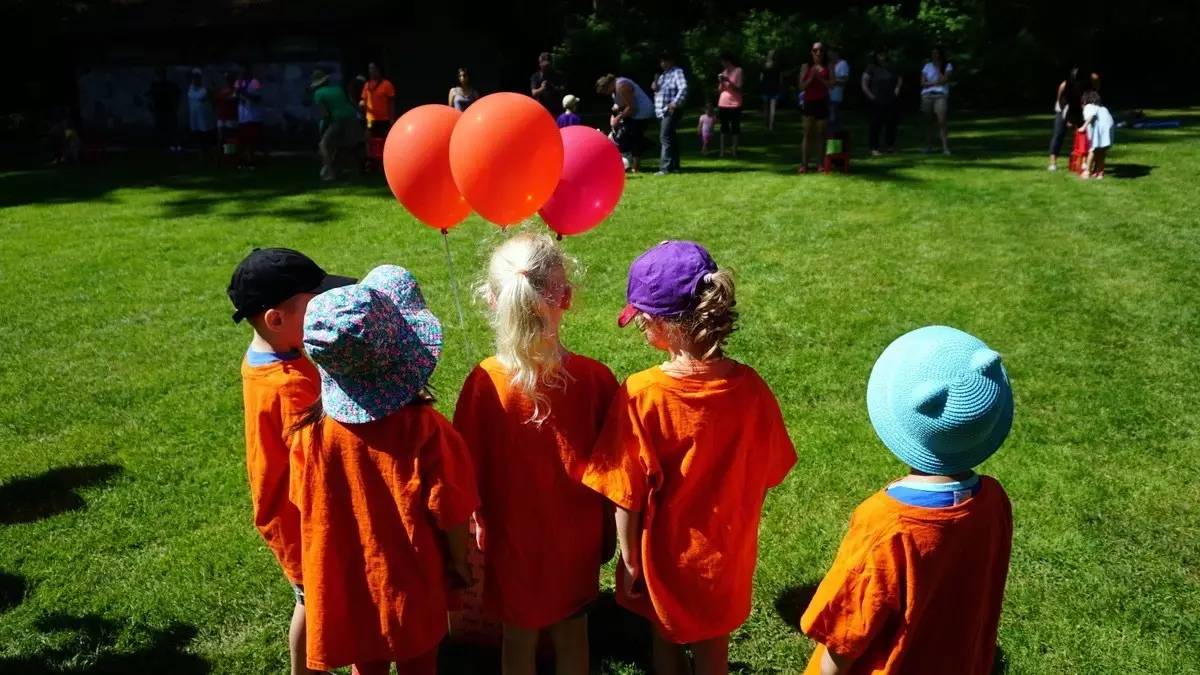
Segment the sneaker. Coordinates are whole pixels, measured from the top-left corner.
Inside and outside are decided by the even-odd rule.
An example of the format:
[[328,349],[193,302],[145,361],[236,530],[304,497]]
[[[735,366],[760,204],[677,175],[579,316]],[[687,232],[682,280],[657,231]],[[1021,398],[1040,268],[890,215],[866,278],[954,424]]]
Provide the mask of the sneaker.
[[873,157],[880,157],[884,154],[878,150],[871,150],[870,155]]
[[659,170],[653,175],[660,176],[666,176],[671,174],[672,172],[664,170]]
[[810,169],[807,165],[803,165],[799,167],[798,172],[800,174],[805,174],[809,173]]
[[943,155],[948,156],[952,154],[949,148],[948,147],[943,149]]
[[1054,164],[1050,164],[1047,168],[1048,171],[1053,172],[1057,171],[1058,169],[1056,165]]

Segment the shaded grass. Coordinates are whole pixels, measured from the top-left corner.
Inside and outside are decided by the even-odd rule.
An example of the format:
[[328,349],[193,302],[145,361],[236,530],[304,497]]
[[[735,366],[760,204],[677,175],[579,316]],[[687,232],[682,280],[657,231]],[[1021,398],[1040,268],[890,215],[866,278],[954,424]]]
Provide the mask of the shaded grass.
[[[631,178],[618,212],[595,232],[563,242],[583,265],[576,305],[565,326],[568,344],[627,375],[656,361],[635,332],[615,329],[627,264],[640,251],[664,238],[697,238],[737,273],[742,324],[731,351],[761,371],[780,399],[801,459],[786,483],[772,493],[763,519],[754,613],[734,638],[731,658],[744,673],[797,672],[811,647],[793,628],[806,589],[821,580],[853,506],[902,470],[873,437],[862,401],[873,358],[892,338],[916,326],[943,322],[977,334],[1004,355],[1017,395],[1013,437],[984,468],[1004,482],[1015,507],[1014,555],[1000,638],[1004,661],[1012,673],[1200,671],[1200,490],[1192,478],[1200,467],[1200,397],[1185,375],[1198,369],[1200,237],[1195,226],[1195,182],[1200,148],[1195,129],[1120,132],[1110,162],[1113,179],[1088,183],[1044,171],[1049,120],[1033,117],[956,119],[953,157],[901,155],[855,162],[852,176],[793,176],[799,141],[792,119],[770,140],[749,120],[745,156],[738,161],[684,157],[690,175]],[[130,672],[157,661],[181,672],[247,673],[283,670],[290,592],[251,524],[245,481],[237,365],[249,335],[231,322],[224,289],[233,266],[252,246],[285,245],[305,250],[330,270],[359,275],[380,262],[410,266],[447,328],[447,351],[434,379],[447,414],[469,366],[487,353],[489,334],[478,308],[467,305],[465,330],[459,330],[437,233],[412,222],[376,178],[319,187],[313,162],[278,162],[249,175],[196,170],[186,162],[118,158],[108,167],[0,174],[0,446],[0,513],[0,559],[0,672]],[[461,287],[468,286],[501,233],[474,217],[449,234]],[[641,673],[637,654],[599,648],[610,672]],[[904,148],[922,145],[908,121]]]

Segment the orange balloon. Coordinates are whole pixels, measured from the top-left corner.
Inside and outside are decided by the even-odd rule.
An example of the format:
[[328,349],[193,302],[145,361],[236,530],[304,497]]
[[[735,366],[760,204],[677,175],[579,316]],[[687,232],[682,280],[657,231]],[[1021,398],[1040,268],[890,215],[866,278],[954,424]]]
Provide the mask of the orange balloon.
[[413,216],[428,226],[439,229],[449,229],[463,221],[470,212],[470,207],[456,186],[451,174],[449,158],[451,135],[460,117],[460,112],[450,106],[430,104],[417,107],[408,111],[393,124],[386,139],[383,154],[383,167],[388,184],[393,194]]
[[564,153],[561,137],[554,119],[538,102],[528,96],[503,91],[483,97],[469,107],[455,126],[450,141],[450,169],[456,185],[471,207],[486,219],[502,226],[517,223],[536,213],[553,194],[562,172]]

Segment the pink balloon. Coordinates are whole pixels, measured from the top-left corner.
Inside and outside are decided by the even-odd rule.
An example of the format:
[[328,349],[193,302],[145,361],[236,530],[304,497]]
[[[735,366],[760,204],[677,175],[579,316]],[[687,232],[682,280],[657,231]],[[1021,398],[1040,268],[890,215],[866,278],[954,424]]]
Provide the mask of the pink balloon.
[[562,174],[553,195],[538,212],[549,227],[561,235],[573,235],[585,232],[595,227],[611,213],[622,195],[625,182],[624,164],[616,145],[603,133],[590,127],[578,125],[561,129],[564,157]]

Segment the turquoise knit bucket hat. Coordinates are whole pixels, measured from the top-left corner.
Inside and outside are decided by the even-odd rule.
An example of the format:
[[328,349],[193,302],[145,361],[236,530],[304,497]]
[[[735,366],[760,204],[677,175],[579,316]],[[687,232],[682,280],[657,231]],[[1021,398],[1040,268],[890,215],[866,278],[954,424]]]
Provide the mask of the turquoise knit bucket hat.
[[949,475],[969,470],[979,465],[1000,447],[1009,433],[1013,417],[1013,397],[1008,377],[998,353],[990,349],[979,339],[955,328],[943,326],[929,326],[906,333],[890,344],[874,364],[867,387],[867,405],[870,418],[877,435],[893,454],[910,467],[929,474]]
[[374,268],[360,283],[334,289],[318,295],[310,303],[305,315],[304,348],[317,367],[321,378],[321,401],[326,414],[337,421],[347,423],[365,423],[383,418],[412,401],[427,383],[441,354],[442,334],[440,321],[428,310],[415,278],[405,269],[391,264]]

